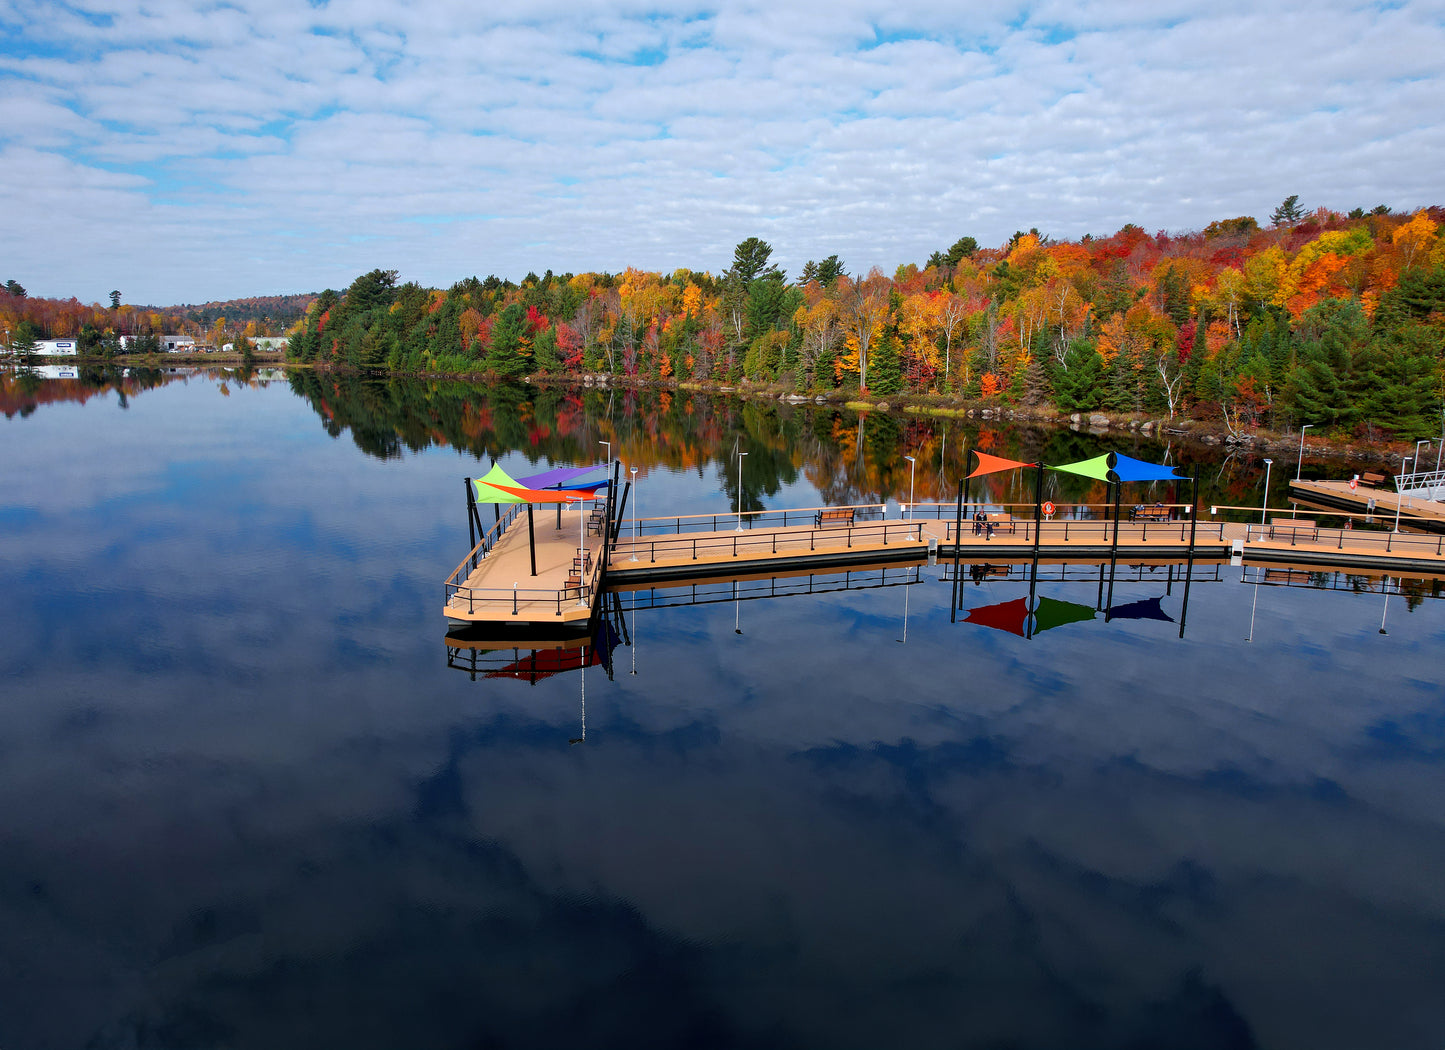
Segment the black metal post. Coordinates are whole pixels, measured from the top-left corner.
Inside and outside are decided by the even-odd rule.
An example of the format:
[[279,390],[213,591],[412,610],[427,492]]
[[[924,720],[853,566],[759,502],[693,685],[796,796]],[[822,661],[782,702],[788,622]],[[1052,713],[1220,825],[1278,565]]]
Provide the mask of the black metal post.
[[468,549],[470,551],[476,547],[478,540],[474,520],[474,491],[471,478],[466,476],[465,481],[467,493],[467,515],[470,541]]
[[1114,499],[1114,507],[1115,511],[1113,540],[1111,546],[1111,552],[1109,576],[1108,595],[1105,612],[1105,622],[1110,622],[1112,609],[1112,597],[1116,568],[1119,527],[1120,499],[1121,482],[1115,480],[1114,485],[1115,494]]
[[1039,553],[1041,526],[1041,510],[1044,466],[1041,461],[1036,464],[1036,494],[1034,528],[1034,544],[1033,555],[1036,563]]
[[1026,612],[1026,630],[1025,635],[1027,641],[1032,638],[1032,623],[1036,600],[1036,589],[1038,566],[1038,552],[1036,548],[1031,562],[1029,595]]
[[1198,510],[1198,481],[1196,477],[1191,479],[1192,485],[1192,500],[1190,541],[1186,565],[1185,586],[1180,618],[1179,637],[1183,639],[1190,589],[1195,549],[1195,535],[1197,526]]
[[533,513],[533,505],[529,502],[527,506],[528,531],[529,535],[529,549],[531,569],[531,574],[533,577],[537,576],[535,549],[535,539]]

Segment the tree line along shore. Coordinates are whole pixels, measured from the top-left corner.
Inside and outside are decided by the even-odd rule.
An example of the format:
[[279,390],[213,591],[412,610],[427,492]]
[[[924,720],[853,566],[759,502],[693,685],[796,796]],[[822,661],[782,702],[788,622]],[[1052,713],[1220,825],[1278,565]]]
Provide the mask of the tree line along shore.
[[[1179,430],[1246,445],[1310,426],[1312,437],[1335,447],[1382,449],[1440,434],[1445,392],[1445,208],[1305,211],[1291,196],[1262,224],[1249,215],[1215,221],[1199,232],[1150,234],[1132,223],[1110,235],[1058,241],[1031,229],[992,249],[965,235],[919,264],[853,275],[836,255],[810,262],[791,280],[772,260],[773,247],[756,236],[739,243],[727,270],[526,275],[522,281],[468,277],[443,290],[399,281],[397,271],[377,269],[356,278],[347,289],[319,292],[289,329],[288,361],[327,368],[558,382],[675,385],[948,413],[1060,420],[1078,425]],[[0,291],[0,327],[16,303]],[[91,339],[106,337],[91,319]]]
[[1109,236],[1059,242],[1030,230],[991,250],[965,236],[920,264],[853,276],[836,256],[808,263],[794,280],[770,263],[772,246],[756,237],[737,244],[732,265],[720,275],[694,271],[527,275],[521,282],[470,277],[441,290],[397,281],[396,271],[372,270],[341,291],[323,291],[291,333],[289,360],[410,374],[582,379],[761,389],[786,394],[1018,413],[1196,422],[1240,441],[1262,431],[1286,432],[1307,424],[1341,444],[1403,442],[1438,435],[1445,396],[1445,210],[1302,213],[1292,198],[1263,226],[1250,216],[1221,220],[1189,235],[1149,234],[1132,224]]

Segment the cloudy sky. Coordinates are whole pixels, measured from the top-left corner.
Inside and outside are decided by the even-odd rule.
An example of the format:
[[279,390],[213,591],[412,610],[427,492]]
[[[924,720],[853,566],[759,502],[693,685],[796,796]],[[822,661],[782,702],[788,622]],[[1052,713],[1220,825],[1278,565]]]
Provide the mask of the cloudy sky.
[[128,302],[162,304],[341,287],[375,266],[439,287],[471,274],[520,278],[528,271],[724,269],[738,240],[761,235],[793,276],[807,259],[839,254],[851,272],[918,262],[967,233],[990,246],[1029,226],[1060,237],[1113,232],[1126,222],[1179,232],[1242,213],[1263,218],[1291,192],[1308,208],[1444,203],[1445,0],[1364,3],[1353,0],[1155,0],[987,0],[963,5],[929,0],[715,0],[663,3],[536,0],[512,6],[450,0],[217,0],[0,0],[0,279],[18,279],[32,294],[102,300],[116,287]]

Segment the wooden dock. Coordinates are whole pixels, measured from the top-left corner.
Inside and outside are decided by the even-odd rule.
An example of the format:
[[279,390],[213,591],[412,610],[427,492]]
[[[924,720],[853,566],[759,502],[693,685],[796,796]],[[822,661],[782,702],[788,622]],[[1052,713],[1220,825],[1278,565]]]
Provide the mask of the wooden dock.
[[1352,489],[1348,481],[1295,481],[1290,484],[1293,500],[1299,505],[1346,512],[1359,524],[1370,522],[1392,526],[1398,510],[1401,528],[1445,533],[1445,503],[1433,502],[1407,492],[1399,494],[1389,489],[1359,483]]
[[1036,534],[1034,519],[996,513],[992,537],[966,519],[958,536],[951,504],[917,507],[929,517],[885,519],[879,506],[773,511],[744,515],[739,530],[732,515],[652,518],[632,523],[636,536],[615,528],[613,542],[604,544],[605,525],[590,531],[576,509],[563,512],[559,529],[552,511],[536,514],[530,540],[525,509],[508,515],[468,556],[446,583],[445,617],[455,627],[545,634],[585,632],[604,592],[613,587],[626,588],[670,582],[957,559],[962,563],[1006,563],[1029,559],[1082,562],[1160,560],[1181,561],[1191,556],[1199,563],[1234,561],[1385,572],[1445,573],[1445,535],[1324,527],[1312,520],[1274,520],[1264,524],[1178,519],[1188,508],[1171,507],[1175,520],[1122,521],[1117,525],[1098,508],[1074,509],[1075,516],[1043,522]]

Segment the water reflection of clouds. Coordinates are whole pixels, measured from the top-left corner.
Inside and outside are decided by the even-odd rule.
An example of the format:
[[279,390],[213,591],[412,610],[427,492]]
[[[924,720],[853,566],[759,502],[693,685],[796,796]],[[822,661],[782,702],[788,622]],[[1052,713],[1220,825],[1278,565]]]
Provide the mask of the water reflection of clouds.
[[[631,621],[639,675],[621,647],[615,679],[587,670],[589,743],[574,748],[583,677],[475,682],[444,667],[436,585],[461,545],[461,464],[445,450],[383,464],[317,432],[282,452],[222,412],[197,441],[201,466],[160,472],[158,509],[112,496],[70,512],[94,545],[61,554],[27,528],[0,562],[20,622],[0,662],[10,688],[0,718],[0,962],[32,974],[23,1000],[46,1010],[56,1043],[159,1041],[282,1043],[307,1014],[326,1017],[336,1046],[395,1045],[428,1031],[442,1043],[561,1034],[563,1043],[602,1045],[636,1034],[610,1010],[630,1009],[685,1043],[702,1017],[722,1041],[838,1046],[996,1038],[1024,1046],[1170,1044],[1191,1032],[1205,1045],[1408,1045],[1445,1024],[1429,1007],[1442,978],[1445,779],[1431,733],[1440,699],[1427,689],[1445,617],[1432,601],[1377,635],[1373,597],[1262,588],[1253,644],[1243,643],[1251,589],[1232,582],[1194,585],[1185,640],[1168,623],[1088,621],[1026,640],[948,620],[948,584],[908,588],[909,642],[902,645],[903,588],[643,612]],[[969,604],[1026,594],[1013,583],[965,589]],[[1041,585],[1040,594],[1091,603],[1092,586]],[[18,1012],[0,1005],[0,1033],[25,1046]],[[78,1005],[61,975],[111,990]],[[1161,594],[1160,586],[1116,586],[1115,603]]]

